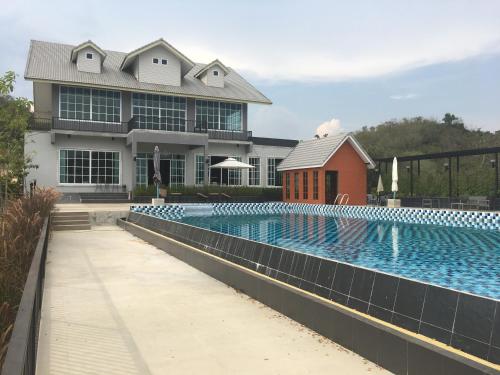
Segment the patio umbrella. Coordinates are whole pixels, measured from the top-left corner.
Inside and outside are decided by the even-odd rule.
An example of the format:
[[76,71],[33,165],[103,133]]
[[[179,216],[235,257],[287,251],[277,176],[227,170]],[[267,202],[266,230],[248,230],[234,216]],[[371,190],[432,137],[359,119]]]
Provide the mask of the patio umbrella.
[[230,157],[225,160],[219,163],[210,166],[210,169],[218,168],[221,169],[221,185],[222,183],[222,169],[239,169],[237,170],[246,169],[251,169],[255,168],[255,167],[249,164],[241,162],[235,159],[235,158]]
[[397,163],[397,159],[398,158],[394,157],[392,167],[392,181],[391,190],[393,193],[393,197],[395,200],[396,193],[398,190],[398,174]]
[[384,188],[382,178],[380,174],[379,173],[379,177],[377,187],[377,194],[379,194],[384,191]]
[[153,155],[153,159],[154,171],[153,180],[156,186],[157,198],[159,198],[159,187],[162,181],[161,177],[160,168],[160,151],[158,146],[155,146]]

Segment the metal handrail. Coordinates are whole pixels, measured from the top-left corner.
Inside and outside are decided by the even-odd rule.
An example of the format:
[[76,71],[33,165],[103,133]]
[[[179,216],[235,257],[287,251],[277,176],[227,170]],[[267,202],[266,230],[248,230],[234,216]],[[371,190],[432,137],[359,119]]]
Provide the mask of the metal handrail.
[[37,350],[38,332],[43,296],[43,288],[45,273],[45,263],[46,259],[49,227],[49,218],[45,218],[40,235],[33,257],[17,313],[4,364],[2,370],[2,375],[14,375],[35,374]]
[[336,205],[338,198],[342,196],[343,195],[339,193],[339,195],[338,193],[333,203],[333,205]]
[[340,206],[341,204],[342,206],[344,197],[347,197],[347,199],[345,203],[344,204],[344,205],[348,205],[347,204],[349,200],[349,194],[345,193],[347,194],[343,194],[341,199],[339,203]]

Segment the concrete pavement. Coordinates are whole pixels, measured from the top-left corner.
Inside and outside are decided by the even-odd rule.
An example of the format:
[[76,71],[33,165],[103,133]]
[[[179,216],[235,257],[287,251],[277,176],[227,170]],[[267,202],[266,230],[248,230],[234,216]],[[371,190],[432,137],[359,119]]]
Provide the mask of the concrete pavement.
[[115,226],[100,226],[88,231],[53,232],[49,247],[39,344],[38,365],[39,374],[267,374],[388,374],[385,370],[341,347],[243,294],[236,291],[135,237]]

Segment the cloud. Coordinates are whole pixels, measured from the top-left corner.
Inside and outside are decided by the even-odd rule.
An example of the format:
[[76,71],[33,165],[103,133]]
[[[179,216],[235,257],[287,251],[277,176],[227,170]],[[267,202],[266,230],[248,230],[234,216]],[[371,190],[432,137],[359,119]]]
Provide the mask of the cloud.
[[390,99],[397,100],[408,100],[413,99],[418,97],[418,95],[413,93],[410,93],[406,94],[392,95],[391,94]]
[[345,131],[342,127],[339,119],[332,118],[331,120],[324,122],[318,126],[316,130],[316,134],[322,137],[326,134],[330,135],[329,136],[340,133],[345,132]]

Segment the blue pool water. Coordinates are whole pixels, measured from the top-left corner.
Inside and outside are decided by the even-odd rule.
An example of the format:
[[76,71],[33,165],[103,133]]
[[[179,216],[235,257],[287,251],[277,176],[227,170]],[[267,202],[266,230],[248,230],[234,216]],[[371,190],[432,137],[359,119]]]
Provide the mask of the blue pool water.
[[315,255],[429,283],[496,299],[500,299],[500,232],[492,230],[447,227],[434,225],[401,223],[351,218],[291,213],[281,214],[260,214],[197,216],[187,216],[174,220],[187,224]]

